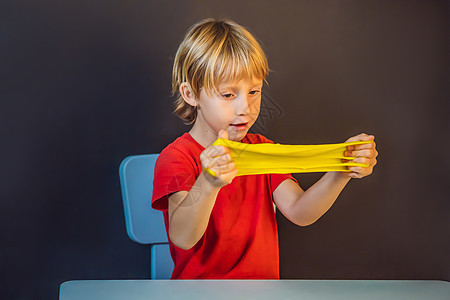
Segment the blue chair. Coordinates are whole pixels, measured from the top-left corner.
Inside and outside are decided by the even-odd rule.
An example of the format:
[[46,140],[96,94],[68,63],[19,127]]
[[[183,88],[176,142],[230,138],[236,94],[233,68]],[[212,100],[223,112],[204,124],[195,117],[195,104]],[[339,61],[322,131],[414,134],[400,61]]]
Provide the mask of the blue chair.
[[162,213],[151,208],[151,202],[153,186],[154,169],[157,158],[159,154],[148,154],[144,155],[136,155],[125,158],[121,163],[119,171],[127,232],[129,237],[134,241],[141,244],[150,244],[151,248],[151,279],[170,279],[174,266],[174,264],[170,254],[167,236]]

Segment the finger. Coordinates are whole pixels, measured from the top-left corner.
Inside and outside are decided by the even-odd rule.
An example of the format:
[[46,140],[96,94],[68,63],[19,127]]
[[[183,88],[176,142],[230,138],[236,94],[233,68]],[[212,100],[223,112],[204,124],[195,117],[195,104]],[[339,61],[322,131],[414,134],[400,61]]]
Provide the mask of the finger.
[[351,157],[364,157],[371,158],[375,157],[375,150],[374,152],[371,148],[370,150],[354,150],[352,151],[348,150],[344,152],[344,156]]
[[365,171],[363,170],[366,168],[360,167],[349,167],[348,169],[352,172],[359,174]]
[[365,133],[361,133],[361,134],[351,137],[345,141],[348,142],[360,141],[361,138],[367,135]]
[[222,155],[226,153],[230,153],[229,149],[227,147],[223,146],[215,145],[217,146],[211,146],[204,150],[205,151],[201,153],[207,156],[206,157],[212,158],[217,156]]
[[210,166],[220,166],[225,165],[231,162],[232,162],[231,155],[229,154],[223,154],[223,155],[213,158]]
[[369,158],[361,157],[357,157],[359,158],[355,158],[353,161],[353,162],[358,163],[360,163],[370,165],[370,160]]
[[218,136],[218,138],[226,139],[230,138],[228,136],[228,132],[225,130],[220,130]]
[[367,141],[374,140],[375,137],[372,135],[368,135],[364,133],[362,133],[358,135],[350,138],[345,142],[363,141]]
[[362,177],[358,174],[353,172],[349,174],[349,177],[354,178],[360,178]]
[[203,168],[210,168],[218,157],[221,157],[221,155],[229,154],[229,150],[227,147],[219,146],[213,146],[204,150],[200,155],[201,162]]
[[349,153],[350,155],[349,156],[355,157],[359,157],[374,158],[375,156],[375,151],[371,150],[357,150],[353,151],[348,151],[351,153]]
[[371,174],[373,170],[373,168],[374,167],[370,166],[366,168],[362,167],[349,167],[349,171],[358,175],[358,178],[361,178],[367,176]]
[[202,161],[202,164],[204,168],[210,168],[210,169],[216,166],[220,166],[228,163],[232,161],[231,156],[228,152],[224,154],[212,157],[204,157]]
[[221,146],[215,145],[217,146],[213,146],[216,150],[215,149],[216,153],[216,156],[221,155],[227,154],[228,153],[229,155],[230,151],[229,148],[225,146]]
[[350,151],[353,149],[348,148],[350,149],[344,152],[344,156],[351,157],[355,157],[355,155],[354,151]]
[[218,166],[216,166],[210,169],[216,174],[216,176],[223,175],[224,175],[231,172],[235,170],[235,166],[234,162],[230,162],[230,163],[224,165]]
[[370,149],[375,149],[376,147],[375,141],[371,143],[364,144],[358,145],[352,145],[347,147],[352,147],[353,149],[351,150],[355,150]]

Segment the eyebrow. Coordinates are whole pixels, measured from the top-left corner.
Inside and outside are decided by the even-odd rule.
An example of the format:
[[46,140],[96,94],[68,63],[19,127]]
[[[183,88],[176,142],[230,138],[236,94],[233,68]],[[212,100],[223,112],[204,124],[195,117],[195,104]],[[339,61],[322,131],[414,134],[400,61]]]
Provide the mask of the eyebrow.
[[[223,84],[218,86],[219,89],[235,89],[233,90],[237,89],[235,85],[229,84]],[[259,84],[261,83],[257,83],[252,85],[251,84],[250,89],[258,88],[262,88],[263,84],[264,83]]]

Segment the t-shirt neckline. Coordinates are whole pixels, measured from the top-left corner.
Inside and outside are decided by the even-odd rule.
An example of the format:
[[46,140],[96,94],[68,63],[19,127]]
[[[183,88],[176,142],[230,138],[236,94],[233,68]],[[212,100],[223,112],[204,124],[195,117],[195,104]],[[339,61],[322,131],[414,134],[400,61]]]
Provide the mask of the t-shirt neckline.
[[[189,140],[190,139],[193,142],[203,151],[206,148],[203,146],[192,137],[189,132],[186,132],[185,134]],[[241,143],[248,143],[247,140],[247,138],[248,132],[241,141]]]
[[185,134],[187,138],[193,142],[203,151],[205,148],[192,137],[189,132],[186,132]]

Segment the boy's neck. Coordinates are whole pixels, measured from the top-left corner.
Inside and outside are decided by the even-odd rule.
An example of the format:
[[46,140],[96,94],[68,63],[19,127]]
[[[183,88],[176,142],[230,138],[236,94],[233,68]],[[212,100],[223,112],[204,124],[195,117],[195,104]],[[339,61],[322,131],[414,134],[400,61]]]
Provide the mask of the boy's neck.
[[215,134],[212,130],[205,128],[199,128],[202,126],[198,126],[198,122],[195,122],[194,125],[189,132],[193,139],[205,148],[206,148],[212,144],[217,138],[217,134]]

